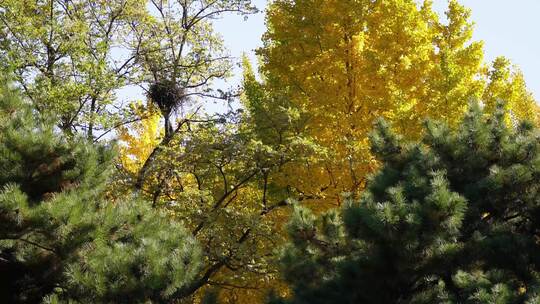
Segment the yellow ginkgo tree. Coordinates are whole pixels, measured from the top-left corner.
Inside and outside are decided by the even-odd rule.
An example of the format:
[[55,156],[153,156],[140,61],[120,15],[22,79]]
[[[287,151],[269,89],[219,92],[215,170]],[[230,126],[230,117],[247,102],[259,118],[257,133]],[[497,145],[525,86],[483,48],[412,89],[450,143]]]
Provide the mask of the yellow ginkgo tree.
[[519,71],[513,70],[506,59],[500,57],[490,66],[484,63],[482,42],[471,41],[473,26],[469,19],[470,11],[454,0],[450,0],[445,19],[434,12],[431,1],[397,0],[274,0],[267,10],[267,31],[263,37],[264,45],[259,51],[262,59],[262,72],[267,90],[279,91],[287,96],[291,104],[306,116],[305,133],[314,139],[317,144],[326,149],[328,157],[313,162],[290,165],[285,172],[291,179],[291,186],[306,197],[315,197],[326,203],[340,204],[342,193],[354,193],[362,189],[368,175],[377,165],[370,152],[367,137],[376,118],[382,117],[391,122],[397,132],[411,139],[419,138],[423,121],[428,117],[446,121],[451,125],[455,125],[471,100],[481,100],[488,109],[493,108],[499,98],[505,101],[511,115],[537,121],[537,106],[527,89]]
[[150,104],[147,108],[140,103],[132,103],[131,108],[140,120],[131,124],[129,128],[125,126],[118,129],[118,138],[120,141],[120,160],[122,165],[125,170],[132,174],[136,174],[141,168],[146,160],[160,141],[160,139],[163,135],[163,127],[161,121],[161,117],[158,110]]

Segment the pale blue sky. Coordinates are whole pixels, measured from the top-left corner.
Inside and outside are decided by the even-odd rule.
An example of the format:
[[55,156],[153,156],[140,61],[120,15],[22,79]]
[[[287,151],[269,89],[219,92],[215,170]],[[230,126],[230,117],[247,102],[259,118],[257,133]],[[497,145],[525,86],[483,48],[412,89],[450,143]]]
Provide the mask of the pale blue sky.
[[[462,4],[472,9],[472,19],[475,23],[475,29],[474,40],[484,40],[485,46],[486,60],[490,61],[501,54],[507,57],[522,70],[529,88],[538,100],[540,100],[540,0],[460,0]],[[216,29],[222,34],[226,44],[233,56],[240,57],[243,52],[248,53],[253,60],[253,50],[261,45],[261,37],[265,30],[264,12],[267,2],[266,0],[253,0],[254,4],[260,9],[261,13],[249,17],[247,21],[238,16],[228,16],[215,22]],[[437,11],[443,13],[447,5],[447,0],[434,0],[434,6]],[[238,83],[238,76],[229,82],[234,85]]]

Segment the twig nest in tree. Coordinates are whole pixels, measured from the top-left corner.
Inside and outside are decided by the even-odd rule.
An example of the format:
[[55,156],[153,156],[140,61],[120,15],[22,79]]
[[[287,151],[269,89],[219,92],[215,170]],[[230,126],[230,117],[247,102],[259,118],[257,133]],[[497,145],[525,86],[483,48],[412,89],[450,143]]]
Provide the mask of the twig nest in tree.
[[151,100],[159,107],[164,117],[168,117],[172,110],[173,110],[180,105],[185,96],[184,93],[184,89],[178,86],[175,82],[168,80],[156,82],[150,86],[148,95]]

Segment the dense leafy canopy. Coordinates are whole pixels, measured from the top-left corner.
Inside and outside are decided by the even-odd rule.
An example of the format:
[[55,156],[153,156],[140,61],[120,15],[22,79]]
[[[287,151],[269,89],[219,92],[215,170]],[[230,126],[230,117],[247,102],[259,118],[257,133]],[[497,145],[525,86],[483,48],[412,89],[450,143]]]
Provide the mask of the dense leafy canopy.
[[154,121],[150,118],[140,125],[138,137],[122,136],[125,154],[121,159],[128,166],[119,181],[129,188],[137,178],[142,164],[147,160],[148,151],[158,151],[147,170],[140,194],[152,201],[155,207],[167,210],[172,217],[182,219],[203,246],[205,259],[204,268],[200,275],[200,288],[207,284],[226,288],[231,285],[240,287],[230,292],[236,296],[246,293],[245,300],[264,297],[264,287],[278,276],[274,261],[275,245],[283,242],[283,235],[274,233],[285,220],[282,209],[288,205],[287,200],[291,193],[272,182],[271,177],[293,158],[299,158],[308,147],[308,143],[288,137],[287,143],[265,142],[260,139],[258,130],[251,128],[252,113],[241,111],[218,117],[194,116],[180,122],[181,126],[167,145],[158,145],[154,150],[141,149],[154,143],[144,140],[155,135]]
[[259,51],[262,57],[262,68],[267,89],[285,94],[292,105],[306,116],[305,134],[313,138],[317,144],[326,149],[327,157],[305,164],[292,166],[290,176],[296,176],[298,180],[290,182],[297,190],[324,203],[339,204],[341,192],[356,192],[364,187],[366,175],[376,169],[377,163],[369,151],[368,134],[375,119],[382,116],[393,124],[398,132],[410,139],[416,139],[422,133],[421,123],[427,117],[444,120],[454,127],[471,100],[482,99],[492,111],[498,99],[504,99],[511,115],[520,119],[536,120],[537,106],[524,84],[520,71],[512,71],[506,58],[499,58],[489,67],[483,63],[482,43],[471,41],[472,25],[469,19],[470,12],[456,1],[450,1],[444,22],[432,9],[430,1],[398,0],[369,0],[353,1],[331,0],[276,0],[269,5],[267,16],[268,29],[263,38],[265,45]]

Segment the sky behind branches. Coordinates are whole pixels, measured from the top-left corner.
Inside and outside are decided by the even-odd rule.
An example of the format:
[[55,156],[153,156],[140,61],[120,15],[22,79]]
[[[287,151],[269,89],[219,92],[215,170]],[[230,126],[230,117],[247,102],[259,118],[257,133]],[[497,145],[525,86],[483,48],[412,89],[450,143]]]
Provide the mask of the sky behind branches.
[[[465,6],[472,9],[471,19],[475,23],[474,40],[484,40],[485,60],[490,62],[497,57],[502,55],[508,58],[523,71],[527,85],[536,98],[536,100],[540,100],[540,17],[540,0],[459,0]],[[258,14],[250,16],[246,21],[240,16],[228,16],[215,22],[216,30],[222,34],[226,45],[234,57],[240,58],[243,53],[247,53],[253,62],[255,58],[253,50],[261,46],[261,37],[265,30],[264,11],[268,0],[253,0],[254,4],[262,11]],[[434,9],[442,15],[447,7],[447,0],[434,0]],[[239,84],[241,71],[238,67],[235,72],[235,77],[229,81],[228,86],[235,86]]]

